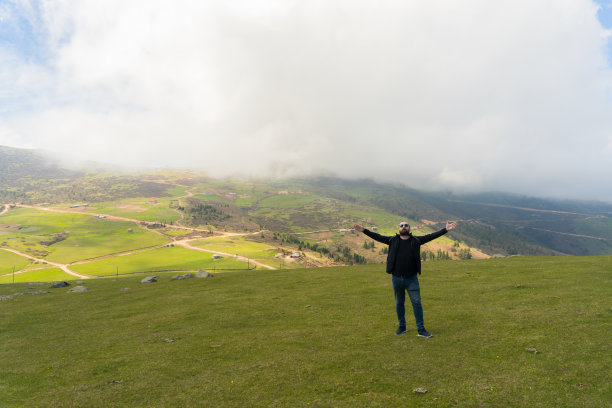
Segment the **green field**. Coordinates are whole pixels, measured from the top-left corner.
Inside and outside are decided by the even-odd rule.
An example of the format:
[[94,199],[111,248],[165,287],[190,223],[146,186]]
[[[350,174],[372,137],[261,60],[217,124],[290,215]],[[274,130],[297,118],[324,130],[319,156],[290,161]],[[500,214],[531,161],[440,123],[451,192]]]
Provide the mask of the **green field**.
[[[444,261],[425,263],[421,283],[427,329],[435,335],[430,339],[417,338],[414,331],[395,337],[396,322],[391,284],[383,265],[273,271],[255,271],[220,274],[211,279],[172,281],[164,274],[156,284],[139,284],[139,278],[87,280],[90,291],[82,294],[67,293],[66,289],[52,289],[49,295],[21,296],[1,302],[0,361],[0,406],[102,406],[329,407],[608,407],[612,401],[611,379],[612,257],[604,257],[564,258],[519,257],[478,261]],[[0,296],[25,291],[23,285],[0,285]],[[412,393],[418,386],[429,391],[425,395]]]
[[13,270],[18,271],[30,265],[33,262],[29,259],[10,252],[4,250],[0,250],[0,275],[13,272]]
[[[76,209],[77,211],[111,215],[144,221],[154,222],[171,223],[177,221],[180,217],[178,213],[169,207],[170,201],[173,197],[154,197],[156,198],[144,197],[117,200],[110,202],[91,203],[86,207],[80,207]],[[54,207],[61,209],[67,209],[68,204],[61,204]],[[156,201],[155,203],[149,202],[152,198]]]
[[165,247],[161,248],[129,255],[121,256],[80,264],[71,265],[70,268],[77,272],[95,276],[111,275],[117,273],[122,274],[151,271],[174,270],[215,269],[247,269],[247,263],[231,258],[224,257],[218,260],[212,260],[212,253],[209,253],[186,249],[181,247]]
[[[242,237],[221,237],[219,238],[211,238],[199,240],[191,242],[191,245],[205,249],[233,254],[237,254],[277,268],[280,261],[274,257],[278,252],[277,247],[262,243],[251,241]],[[284,267],[298,267],[292,264],[284,263]]]
[[[59,213],[24,208],[11,211],[0,217],[0,224],[22,226],[14,229],[13,234],[2,235],[2,240],[11,248],[34,255],[33,251],[42,251],[47,252],[46,259],[58,262],[72,262],[124,251],[164,244],[170,240],[161,235],[151,231],[140,228],[132,222],[120,221],[112,221],[108,219],[100,219],[81,214]],[[42,243],[53,238],[53,234],[66,233],[66,238],[49,246]]]
[[[75,277],[66,273],[58,268],[48,268],[44,269],[40,269],[14,274],[14,282],[42,282],[63,281],[74,280]],[[13,283],[13,276],[11,275],[0,276],[0,284]]]

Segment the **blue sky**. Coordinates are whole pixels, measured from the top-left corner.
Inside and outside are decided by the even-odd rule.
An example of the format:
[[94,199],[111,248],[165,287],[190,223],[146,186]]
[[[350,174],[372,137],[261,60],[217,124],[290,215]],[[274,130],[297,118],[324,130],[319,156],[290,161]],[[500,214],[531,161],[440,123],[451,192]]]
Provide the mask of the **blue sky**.
[[[612,29],[612,1],[608,0],[597,0],[596,2],[600,7],[600,8],[597,14],[598,19],[603,27],[607,29]],[[607,49],[608,59],[612,65],[612,39],[608,41]]]
[[35,26],[41,27],[41,24],[36,24],[36,19],[41,14],[34,3],[31,13],[24,13],[22,7],[16,4],[9,2],[3,2],[1,6],[0,18],[2,22],[0,25],[0,37],[3,46],[15,53],[20,55],[24,60],[39,63],[44,62],[44,56],[46,52],[43,33],[37,32]]
[[213,175],[282,176],[323,173],[401,182],[416,188],[437,188],[461,191],[501,190],[527,194],[612,201],[607,178],[612,172],[612,1],[570,0],[518,0],[511,2],[432,0],[411,2],[355,0],[248,0],[164,1],[80,0],[49,1],[0,0],[0,145],[45,149],[81,159],[142,166],[161,165],[199,168]]

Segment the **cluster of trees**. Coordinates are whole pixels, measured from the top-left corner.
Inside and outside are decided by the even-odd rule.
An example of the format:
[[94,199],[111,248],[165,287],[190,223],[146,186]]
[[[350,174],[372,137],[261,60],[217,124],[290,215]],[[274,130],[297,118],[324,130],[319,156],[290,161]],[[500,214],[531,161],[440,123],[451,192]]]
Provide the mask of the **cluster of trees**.
[[216,207],[206,203],[196,202],[191,204],[187,210],[187,212],[190,216],[190,220],[192,224],[196,224],[200,225],[207,224],[212,224],[225,221],[231,218],[231,215]]
[[47,246],[49,246],[61,241],[65,240],[68,236],[68,232],[62,232],[56,233],[49,235],[49,239],[40,241],[40,244]]
[[333,259],[338,262],[342,262],[346,263],[350,265],[355,264],[364,264],[367,262],[365,257],[353,252],[349,247],[344,247],[340,246],[337,251],[332,254]]
[[363,248],[367,249],[371,249],[375,248],[375,246],[374,241],[371,241],[365,240],[363,246]]
[[308,241],[301,240],[293,235],[285,234],[281,234],[274,232],[273,237],[274,240],[279,240],[283,243],[287,243],[297,245],[300,251],[307,249],[314,252],[318,252],[322,256],[326,256],[338,262],[342,262],[348,264],[362,264],[366,263],[366,258],[352,251],[350,247],[340,246],[334,249],[330,249],[327,247],[318,243],[312,243]]
[[463,248],[465,249],[461,249],[458,251],[458,255],[459,259],[470,259],[472,258],[472,254],[471,253],[470,248]]
[[438,249],[435,254],[434,252],[429,250],[425,250],[421,251],[421,260],[425,261],[430,260],[450,260],[451,258],[448,252]]

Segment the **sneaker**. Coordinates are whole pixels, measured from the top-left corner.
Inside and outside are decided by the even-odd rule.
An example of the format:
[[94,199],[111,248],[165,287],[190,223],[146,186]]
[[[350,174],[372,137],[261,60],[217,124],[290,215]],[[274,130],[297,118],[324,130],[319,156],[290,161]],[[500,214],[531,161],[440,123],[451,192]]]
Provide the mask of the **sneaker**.
[[416,334],[420,337],[430,338],[434,336],[426,330],[424,329],[422,330],[418,330],[418,334]]
[[404,327],[400,327],[396,330],[395,334],[398,335],[400,335],[406,333],[406,328]]

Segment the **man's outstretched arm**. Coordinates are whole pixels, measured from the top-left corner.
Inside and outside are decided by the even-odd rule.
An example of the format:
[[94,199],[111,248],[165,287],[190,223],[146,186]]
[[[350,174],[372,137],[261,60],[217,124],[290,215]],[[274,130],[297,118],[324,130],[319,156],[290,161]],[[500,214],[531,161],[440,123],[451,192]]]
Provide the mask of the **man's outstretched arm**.
[[370,231],[362,226],[362,225],[355,224],[353,228],[357,231],[362,232],[366,235],[375,240],[388,245],[391,237],[385,236],[383,236],[377,233]]
[[457,227],[457,223],[455,222],[447,221],[446,226],[446,227],[436,232],[426,235],[417,237],[420,240],[421,244],[424,244],[443,235]]

